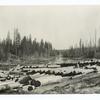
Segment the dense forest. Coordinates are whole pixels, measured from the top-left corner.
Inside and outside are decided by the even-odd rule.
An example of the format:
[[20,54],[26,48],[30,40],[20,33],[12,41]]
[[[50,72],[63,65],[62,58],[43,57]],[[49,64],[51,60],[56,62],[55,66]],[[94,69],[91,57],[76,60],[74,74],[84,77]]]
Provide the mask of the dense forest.
[[32,39],[31,34],[29,36],[25,36],[21,37],[21,34],[18,29],[15,29],[13,34],[14,34],[13,40],[12,38],[11,40],[10,33],[11,32],[8,32],[7,37],[4,39],[0,41],[0,61],[5,61],[10,59],[10,58],[14,59],[15,57],[15,59],[28,57],[49,57],[59,55],[59,53],[63,55],[63,57],[72,58],[100,58],[100,37],[98,40],[98,46],[96,43],[96,38],[93,40],[95,40],[94,45],[91,40],[87,44],[87,46],[82,40],[81,38],[78,45],[80,46],[72,46],[68,49],[60,51],[61,50],[56,50],[53,48],[51,43],[43,40],[42,38],[40,42],[39,42],[35,39],[37,38]]
[[42,38],[40,42],[37,42],[36,38],[32,40],[31,35],[27,36],[29,37],[24,36],[22,39],[20,33],[17,28],[16,30],[15,28],[14,33],[14,38],[12,39],[11,40],[10,33],[9,31],[5,40],[4,38],[1,42],[0,40],[0,60],[7,60],[12,57],[13,58],[19,58],[29,56],[41,57],[40,56],[44,57],[55,56],[56,54],[56,50],[54,50],[51,43],[43,40]]

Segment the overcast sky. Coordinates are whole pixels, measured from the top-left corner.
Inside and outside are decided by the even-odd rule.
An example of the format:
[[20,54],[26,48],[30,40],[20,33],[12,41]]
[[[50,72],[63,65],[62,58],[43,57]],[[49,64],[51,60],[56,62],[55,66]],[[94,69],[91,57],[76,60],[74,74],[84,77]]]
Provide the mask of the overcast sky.
[[63,49],[68,48],[72,45],[74,45],[78,44],[80,38],[82,38],[85,42],[90,40],[90,36],[92,40],[94,39],[95,29],[97,32],[97,38],[99,38],[100,36],[100,6],[21,6],[23,7],[15,6],[17,7],[12,6],[6,7],[7,6],[4,6],[0,7],[0,38],[2,39],[6,37],[8,30],[10,31],[11,38],[13,35],[14,28],[18,28],[22,36],[26,35],[27,37],[30,33],[32,37],[33,38],[37,38],[38,41],[40,41],[40,39],[43,39],[51,42],[52,43],[54,48],[59,49]]

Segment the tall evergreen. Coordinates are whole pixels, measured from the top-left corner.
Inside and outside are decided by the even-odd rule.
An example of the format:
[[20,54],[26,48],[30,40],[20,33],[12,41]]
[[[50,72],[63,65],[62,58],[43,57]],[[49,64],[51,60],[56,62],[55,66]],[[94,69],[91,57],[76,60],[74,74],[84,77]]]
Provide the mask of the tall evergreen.
[[1,41],[0,42],[0,60],[6,60],[10,57],[13,56],[18,57],[33,56],[39,56],[37,57],[42,56],[46,57],[50,56],[51,53],[52,55],[53,51],[52,44],[46,41],[45,42],[42,38],[40,42],[37,42],[36,38],[34,39],[33,40],[30,34],[28,37],[25,36],[21,38],[20,33],[18,29],[15,29],[14,32],[14,37],[12,40],[10,37],[10,32],[8,32],[6,39],[5,39]]

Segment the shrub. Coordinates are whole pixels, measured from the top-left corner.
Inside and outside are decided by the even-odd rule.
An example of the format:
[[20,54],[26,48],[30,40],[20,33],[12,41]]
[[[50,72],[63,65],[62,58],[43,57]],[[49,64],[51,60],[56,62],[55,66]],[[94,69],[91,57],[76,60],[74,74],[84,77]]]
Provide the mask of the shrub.
[[30,76],[26,76],[21,79],[19,81],[20,84],[28,85],[30,80],[32,80]]
[[35,85],[33,86],[38,87],[42,84],[41,83],[40,81],[37,81],[33,79],[32,78],[31,85]]
[[28,86],[28,91],[32,91],[33,89],[33,87],[32,86]]

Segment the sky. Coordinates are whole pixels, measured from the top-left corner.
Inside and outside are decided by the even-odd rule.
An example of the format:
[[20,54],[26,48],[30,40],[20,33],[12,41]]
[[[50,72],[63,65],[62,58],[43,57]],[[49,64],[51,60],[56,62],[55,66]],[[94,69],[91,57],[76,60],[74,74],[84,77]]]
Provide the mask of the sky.
[[100,6],[93,6],[77,5],[67,6],[69,5],[63,6],[58,5],[60,6],[55,5],[51,6],[45,6],[41,5],[43,6],[0,6],[0,39],[2,39],[6,38],[8,31],[10,31],[11,38],[13,37],[14,29],[17,28],[18,28],[22,38],[24,35],[28,36],[31,34],[32,39],[36,38],[38,42],[39,41],[42,39],[43,39],[52,43],[53,47],[56,49],[66,49],[73,45],[77,45],[78,46],[80,39],[81,38],[84,43],[89,42],[91,37],[91,41],[94,42],[95,32],[97,35],[97,40],[100,36]]

